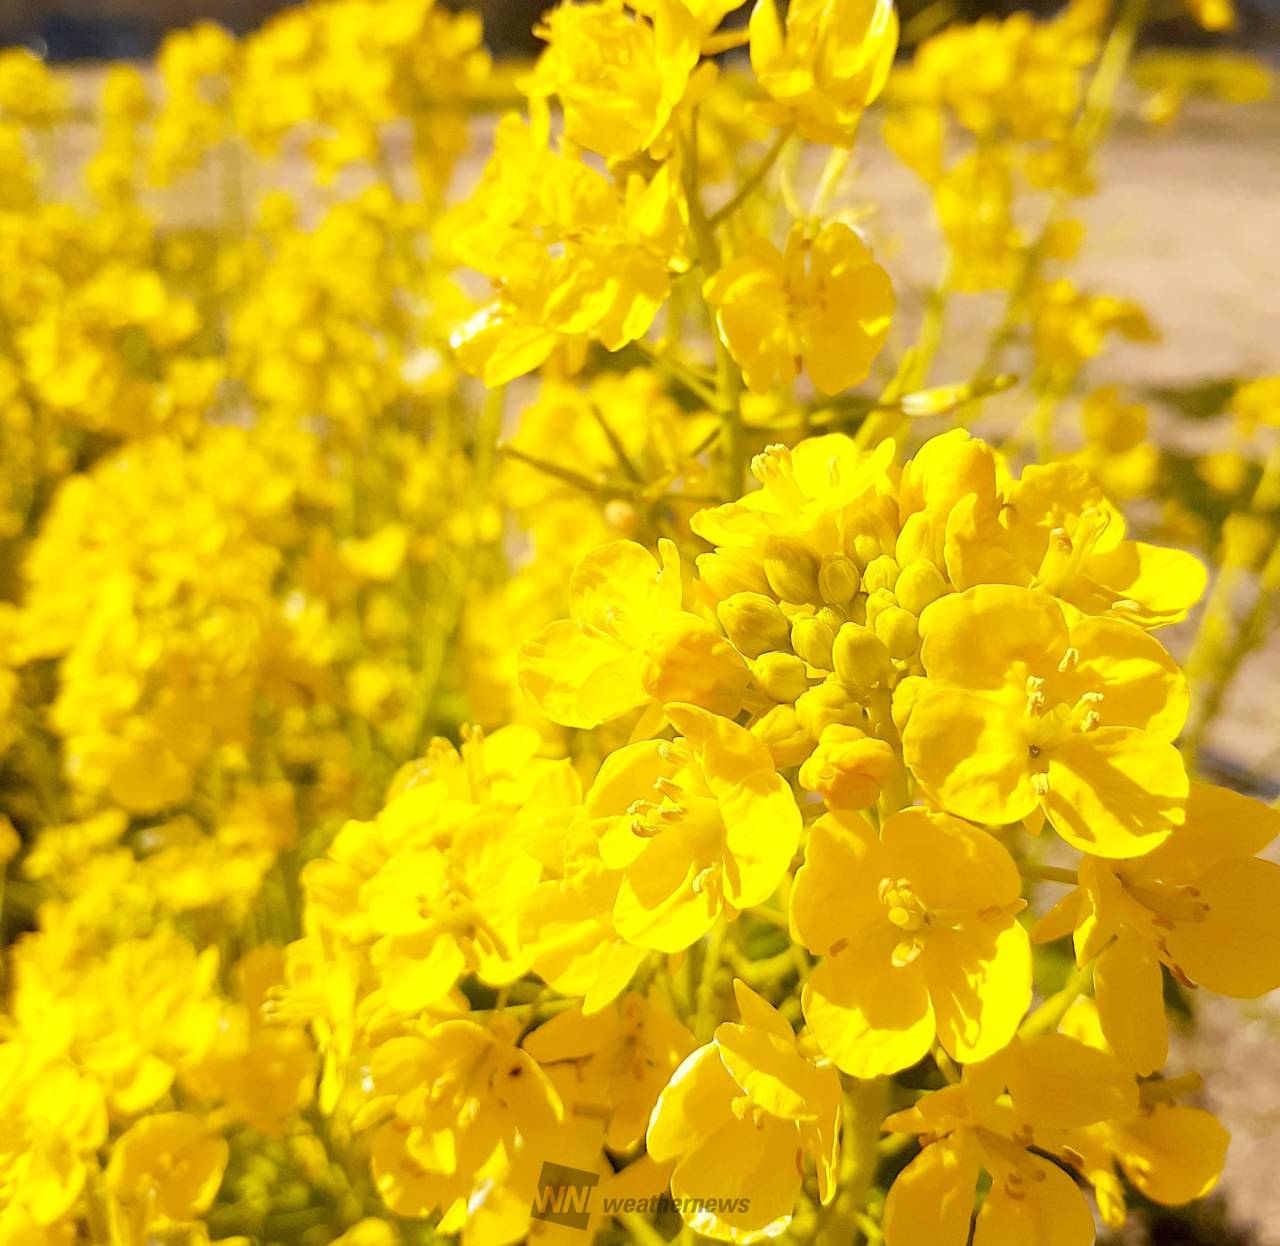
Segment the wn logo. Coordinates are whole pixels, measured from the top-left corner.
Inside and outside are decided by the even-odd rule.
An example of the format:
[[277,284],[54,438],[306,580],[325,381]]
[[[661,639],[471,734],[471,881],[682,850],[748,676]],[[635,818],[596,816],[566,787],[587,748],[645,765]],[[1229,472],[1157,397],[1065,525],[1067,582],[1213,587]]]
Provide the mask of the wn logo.
[[585,1230],[589,1222],[589,1203],[592,1189],[599,1183],[599,1174],[545,1161],[539,1177],[531,1211],[532,1218],[571,1228]]

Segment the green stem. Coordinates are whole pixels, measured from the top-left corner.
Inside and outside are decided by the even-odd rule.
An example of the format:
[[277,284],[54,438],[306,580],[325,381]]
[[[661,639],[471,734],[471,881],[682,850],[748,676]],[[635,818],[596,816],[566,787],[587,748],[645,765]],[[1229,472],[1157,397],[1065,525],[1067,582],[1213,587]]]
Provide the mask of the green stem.
[[898,372],[877,401],[876,407],[859,427],[855,440],[862,449],[872,449],[886,438],[898,436],[910,421],[900,403],[904,395],[924,387],[941,344],[946,313],[953,285],[953,274],[949,263],[942,273],[936,287],[930,291],[917,337]]
[[[742,386],[741,376],[722,339],[713,312],[708,308],[709,328],[716,350],[716,408],[721,416],[725,490],[727,499],[732,500],[742,495],[746,462],[745,436],[739,408],[739,398]],[[720,250],[710,221],[703,206],[699,188],[697,115],[695,111],[686,143],[684,181],[691,231],[693,236],[697,264],[708,278],[721,266]]]
[[722,965],[727,929],[727,921],[719,919],[707,936],[699,980],[696,991],[696,1011],[693,1029],[698,1042],[709,1042],[717,1020],[715,1013],[716,993],[716,978]]
[[1075,870],[1061,867],[1024,864],[1019,868],[1024,878],[1039,881],[1055,882],[1074,887],[1078,885],[1078,877]]
[[1055,1028],[1072,1003],[1091,988],[1095,963],[1091,961],[1082,968],[1074,969],[1063,987],[1047,999],[1024,1021],[1019,1031],[1021,1037],[1028,1038],[1049,1032]]
[[633,345],[656,366],[682,385],[707,406],[713,409],[717,407],[718,397],[712,382],[714,378],[704,379],[688,365],[666,352],[658,350],[642,339],[638,339]]
[[1077,130],[1078,138],[1091,147],[1104,137],[1113,120],[1115,96],[1127,70],[1138,35],[1147,15],[1150,0],[1122,0],[1120,10],[1087,90],[1084,109]]
[[[1185,666],[1194,694],[1195,715],[1181,745],[1188,767],[1194,769],[1208,730],[1217,716],[1245,657],[1265,633],[1275,591],[1280,587],[1280,545],[1276,545],[1261,571],[1258,593],[1244,619],[1236,626],[1233,607],[1235,594],[1246,568],[1225,558],[1209,595]],[[1268,458],[1248,506],[1253,514],[1264,515],[1274,507],[1274,494],[1280,487],[1280,448],[1276,448]]]
[[708,217],[708,226],[715,228],[733,216],[762,184],[778,159],[792,133],[789,127],[781,130],[760,161],[741,183],[738,189],[729,200]]
[[820,221],[828,212],[838,186],[852,159],[852,148],[834,148],[829,156],[822,173],[810,207],[809,214],[814,221]]
[[1186,1074],[1143,1082],[1139,1088],[1141,1104],[1146,1108],[1158,1104],[1175,1102],[1181,1098],[1198,1093],[1203,1087],[1203,1077],[1200,1073],[1193,1072]]

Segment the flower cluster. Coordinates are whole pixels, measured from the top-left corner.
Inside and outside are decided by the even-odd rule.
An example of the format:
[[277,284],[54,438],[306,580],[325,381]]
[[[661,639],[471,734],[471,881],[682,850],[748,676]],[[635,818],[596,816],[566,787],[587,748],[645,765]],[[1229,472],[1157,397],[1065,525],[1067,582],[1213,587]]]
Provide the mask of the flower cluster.
[[[530,65],[492,65],[476,18],[421,0],[304,0],[241,39],[208,22],[170,36],[150,72],[116,65],[86,86],[21,49],[0,54],[0,1186],[0,1246],[385,1246],[786,1241],[934,1246],[1084,1246],[1148,1206],[1189,1203],[1215,1187],[1229,1139],[1168,1026],[1193,989],[1252,1000],[1280,985],[1280,812],[1229,787],[1204,744],[1280,597],[1280,380],[1262,376],[1221,389],[1225,437],[1193,460],[1151,438],[1165,423],[1126,386],[1090,382],[1095,357],[1156,334],[1140,305],[1078,280],[1076,203],[1090,192],[1142,8],[1075,0],[1058,16],[901,27],[891,1],[565,0],[542,16]],[[904,279],[853,153],[881,142],[931,197],[945,266],[924,298]],[[1148,119],[1169,125],[1184,93],[1256,99],[1268,76],[1243,59],[1144,61]],[[958,304],[983,344],[971,361],[945,331]],[[1205,26],[1230,23],[1224,0],[1194,0]],[[477,133],[486,158],[454,185]]]

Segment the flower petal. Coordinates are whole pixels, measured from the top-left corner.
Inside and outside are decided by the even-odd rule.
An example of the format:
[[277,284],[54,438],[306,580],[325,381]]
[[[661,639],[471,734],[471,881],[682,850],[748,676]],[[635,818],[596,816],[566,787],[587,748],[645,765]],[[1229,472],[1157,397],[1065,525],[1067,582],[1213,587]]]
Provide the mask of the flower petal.
[[931,799],[946,811],[975,822],[996,825],[1012,823],[1028,815],[1038,803],[1032,783],[1026,735],[1019,717],[1001,702],[980,693],[946,688],[924,693],[913,707],[903,733],[904,760]]
[[983,926],[956,932],[932,932],[922,955],[936,1017],[939,1040],[952,1056],[965,1063],[984,1060],[1009,1044],[1030,1005],[1032,990],[1030,937],[1022,926],[1013,919],[1004,929],[993,931]]
[[1163,1066],[1168,1055],[1168,1033],[1163,998],[1162,970],[1154,951],[1143,939],[1124,933],[1100,955],[1095,972],[1095,995],[1102,1029],[1111,1048],[1126,1066],[1141,1076],[1150,1075]]
[[1138,857],[1160,844],[1183,821],[1189,785],[1181,756],[1173,745],[1143,731],[1120,727],[1105,727],[1089,732],[1070,735],[1048,753],[1048,789],[1041,801],[1058,834],[1078,850],[1111,860]]
[[1239,998],[1255,998],[1280,986],[1280,927],[1275,918],[1280,909],[1280,865],[1267,860],[1250,858],[1217,864],[1196,884],[1208,912],[1199,921],[1176,921],[1166,935],[1166,944],[1173,959],[1187,975],[1215,992]]
[[963,1135],[948,1137],[926,1147],[895,1179],[886,1200],[883,1226],[886,1246],[965,1246],[968,1240],[979,1170],[976,1154]]
[[892,946],[897,933],[889,925],[859,938],[839,954],[823,962],[812,972],[803,992],[804,1016],[821,1050],[842,1070],[856,1077],[868,1078],[891,1073],[915,1063],[926,1054],[935,1035],[935,1021],[923,969],[918,963],[897,967],[892,964]]

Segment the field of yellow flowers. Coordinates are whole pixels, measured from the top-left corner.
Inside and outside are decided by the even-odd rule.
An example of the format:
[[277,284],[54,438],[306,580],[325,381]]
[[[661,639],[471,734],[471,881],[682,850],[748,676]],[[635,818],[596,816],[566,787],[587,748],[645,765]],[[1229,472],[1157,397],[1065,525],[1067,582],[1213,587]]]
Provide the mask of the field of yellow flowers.
[[[542,18],[536,62],[494,63],[477,18],[418,0],[307,0],[240,41],[209,23],[170,36],[152,69],[116,65],[86,83],[15,48],[0,55],[0,1246],[474,1246],[782,1242],[834,1246],[1082,1246],[1213,1191],[1230,1141],[1182,1047],[1169,1044],[1205,994],[1256,1000],[1280,985],[1280,866],[1261,855],[1280,834],[1280,810],[1235,789],[1206,750],[1280,605],[1280,376],[1210,378],[1182,403],[1196,436],[1167,438],[1142,386],[1095,376],[1115,343],[1154,339],[1158,316],[1081,276],[1085,213],[1121,95],[1137,92],[1144,126],[1170,126],[1192,96],[1243,104],[1269,95],[1269,71],[1241,54],[1139,50],[1149,0],[1073,0],[1055,16],[949,22],[935,5],[901,22],[891,0],[567,0]],[[895,160],[932,220],[942,261],[925,285],[903,276],[859,172],[867,144]],[[1230,0],[1186,0],[1207,30],[1231,26]]]

